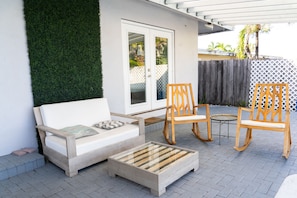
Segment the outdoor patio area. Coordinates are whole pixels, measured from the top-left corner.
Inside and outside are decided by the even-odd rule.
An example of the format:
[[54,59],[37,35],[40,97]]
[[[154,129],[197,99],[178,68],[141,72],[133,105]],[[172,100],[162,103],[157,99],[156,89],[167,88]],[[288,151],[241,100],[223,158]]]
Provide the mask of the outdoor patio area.
[[[222,125],[220,144],[218,135],[219,129],[219,123],[212,123],[213,142],[203,142],[195,138],[191,130],[191,125],[180,125],[176,127],[176,146],[187,148],[199,151],[199,169],[195,172],[190,172],[166,188],[166,192],[159,197],[205,197],[210,198],[214,197],[223,198],[251,197],[255,198],[262,197],[274,197],[279,188],[286,176],[297,173],[297,150],[296,145],[297,129],[297,112],[291,112],[291,127],[292,143],[291,154],[287,160],[282,157],[284,133],[264,131],[253,131],[253,139],[249,147],[244,152],[239,152],[233,149],[235,142],[235,122],[230,123],[230,138],[227,137],[227,125]],[[105,161],[79,171],[78,175],[71,178],[67,177],[63,170],[50,163],[46,163],[43,167],[37,169],[2,181],[0,181],[0,197],[94,197],[155,197],[151,194],[150,189],[120,177],[109,177],[107,169],[107,162]],[[166,143],[162,133],[162,129],[146,130],[146,142],[153,141]],[[217,106],[210,106],[210,110],[211,114],[237,114],[237,107]],[[200,128],[204,135],[206,135],[206,125],[200,123]],[[157,123],[156,126],[163,126],[163,123]],[[150,129],[155,128],[151,124]],[[242,141],[244,138],[242,133]]]

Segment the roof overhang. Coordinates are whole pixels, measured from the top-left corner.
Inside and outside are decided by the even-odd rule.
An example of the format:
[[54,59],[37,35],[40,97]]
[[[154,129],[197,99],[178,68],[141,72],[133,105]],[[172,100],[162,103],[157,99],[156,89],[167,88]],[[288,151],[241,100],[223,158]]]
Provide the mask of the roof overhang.
[[292,23],[297,22],[297,0],[146,0],[148,1],[170,9],[177,12],[196,18],[199,23],[199,35],[231,30],[232,30],[235,25],[262,24],[285,23]]

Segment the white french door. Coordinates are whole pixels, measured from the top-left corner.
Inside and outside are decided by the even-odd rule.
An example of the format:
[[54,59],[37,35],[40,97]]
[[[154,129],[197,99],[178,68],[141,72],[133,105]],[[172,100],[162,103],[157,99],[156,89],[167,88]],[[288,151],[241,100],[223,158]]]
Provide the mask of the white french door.
[[174,35],[173,31],[126,21],[122,21],[123,53],[125,87],[125,104],[126,113],[134,113],[152,110],[166,106],[166,85],[173,81],[173,41]]

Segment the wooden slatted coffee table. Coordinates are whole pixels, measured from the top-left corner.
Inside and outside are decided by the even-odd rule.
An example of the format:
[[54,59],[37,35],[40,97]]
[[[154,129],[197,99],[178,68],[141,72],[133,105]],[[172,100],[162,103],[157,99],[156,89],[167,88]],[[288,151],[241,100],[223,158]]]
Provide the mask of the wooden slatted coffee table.
[[198,151],[178,147],[155,142],[148,142],[148,143],[112,156],[108,158],[108,169],[109,175],[114,177],[117,175],[135,182],[147,187],[151,189],[151,193],[158,196],[166,192],[166,187],[184,175],[192,170],[195,171],[199,168],[199,155]]

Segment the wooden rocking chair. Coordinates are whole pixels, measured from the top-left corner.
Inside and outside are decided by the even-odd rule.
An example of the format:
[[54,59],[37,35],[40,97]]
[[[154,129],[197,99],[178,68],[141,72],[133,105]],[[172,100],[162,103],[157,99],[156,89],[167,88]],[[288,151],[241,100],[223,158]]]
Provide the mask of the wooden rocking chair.
[[[287,158],[289,157],[291,146],[290,119],[289,102],[289,87],[287,83],[278,83],[274,84],[270,83],[271,84],[256,84],[251,108],[238,108],[238,119],[237,124],[235,146],[234,148],[238,151],[242,151],[246,149],[250,143],[252,138],[252,129],[265,130],[280,132],[283,132],[284,134],[283,157]],[[239,147],[240,131],[241,128],[247,128],[245,140],[243,146]],[[249,119],[247,120],[241,120],[242,115],[242,111],[246,111],[250,112]],[[282,115],[282,108],[284,103],[285,105],[285,115],[283,119]],[[285,100],[283,104],[283,99]]]
[[[180,124],[193,123],[193,127],[192,130],[195,136],[199,139],[203,141],[212,141],[212,138],[210,124],[210,120],[209,105],[205,104],[195,105],[192,88],[191,84],[167,84],[167,106],[165,118],[165,122],[163,132],[164,136],[166,140],[169,144],[176,144],[175,135],[175,124]],[[201,137],[199,129],[198,122],[206,122],[207,124],[208,137],[209,138],[205,139]],[[198,108],[204,107],[206,111],[206,115],[198,115]],[[171,124],[171,133],[170,135],[169,124]]]

